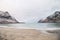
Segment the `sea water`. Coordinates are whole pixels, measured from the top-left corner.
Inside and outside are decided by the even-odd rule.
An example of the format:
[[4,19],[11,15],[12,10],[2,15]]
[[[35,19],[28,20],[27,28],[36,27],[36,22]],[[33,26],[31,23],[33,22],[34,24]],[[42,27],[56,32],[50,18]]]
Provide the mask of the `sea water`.
[[16,24],[0,24],[0,27],[8,27],[12,28],[25,29],[39,29],[37,30],[42,29],[46,29],[46,28],[50,29],[51,28],[52,29],[53,28],[57,29],[55,28],[60,28],[60,23],[26,23],[24,24],[18,23]]

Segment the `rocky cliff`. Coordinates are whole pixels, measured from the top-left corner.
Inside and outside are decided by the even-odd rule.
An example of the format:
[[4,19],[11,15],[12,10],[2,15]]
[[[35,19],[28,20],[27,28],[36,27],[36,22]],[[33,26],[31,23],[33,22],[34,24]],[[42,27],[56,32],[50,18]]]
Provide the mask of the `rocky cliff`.
[[60,23],[60,11],[55,11],[57,12],[53,12],[55,13],[49,16],[45,19],[37,21],[39,22],[37,23]]
[[7,12],[0,11],[0,24],[11,23],[19,23],[16,19],[11,16],[9,16],[11,15]]

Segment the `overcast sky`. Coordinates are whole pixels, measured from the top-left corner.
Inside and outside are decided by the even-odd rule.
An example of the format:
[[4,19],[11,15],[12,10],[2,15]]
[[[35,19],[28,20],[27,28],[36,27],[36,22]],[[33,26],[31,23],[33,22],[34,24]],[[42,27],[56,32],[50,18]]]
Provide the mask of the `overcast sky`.
[[36,22],[40,19],[47,17],[49,15],[53,14],[55,12],[53,11],[60,10],[60,0],[0,0],[0,10],[3,11],[8,11],[10,14],[11,15],[17,19],[18,21],[29,22]]

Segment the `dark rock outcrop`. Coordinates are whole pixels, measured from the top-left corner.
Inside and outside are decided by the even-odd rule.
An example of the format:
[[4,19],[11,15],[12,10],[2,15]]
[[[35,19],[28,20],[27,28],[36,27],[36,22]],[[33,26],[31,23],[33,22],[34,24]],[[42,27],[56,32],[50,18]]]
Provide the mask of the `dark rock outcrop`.
[[19,23],[16,19],[11,16],[9,16],[11,15],[7,12],[0,11],[0,24],[12,23]]
[[49,16],[45,19],[37,21],[39,22],[37,23],[60,23],[60,11],[56,11],[55,13]]

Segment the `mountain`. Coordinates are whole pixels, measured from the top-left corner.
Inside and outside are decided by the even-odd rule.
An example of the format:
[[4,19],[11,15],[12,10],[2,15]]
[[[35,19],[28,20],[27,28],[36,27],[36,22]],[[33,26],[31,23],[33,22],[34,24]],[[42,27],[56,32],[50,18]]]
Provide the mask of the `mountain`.
[[42,19],[37,22],[40,23],[60,23],[60,11],[57,11],[55,12],[51,15],[47,17],[45,18],[47,19],[43,19],[42,21]]
[[5,11],[7,12],[0,11],[0,24],[12,23],[19,23],[16,19],[9,14],[9,12]]

